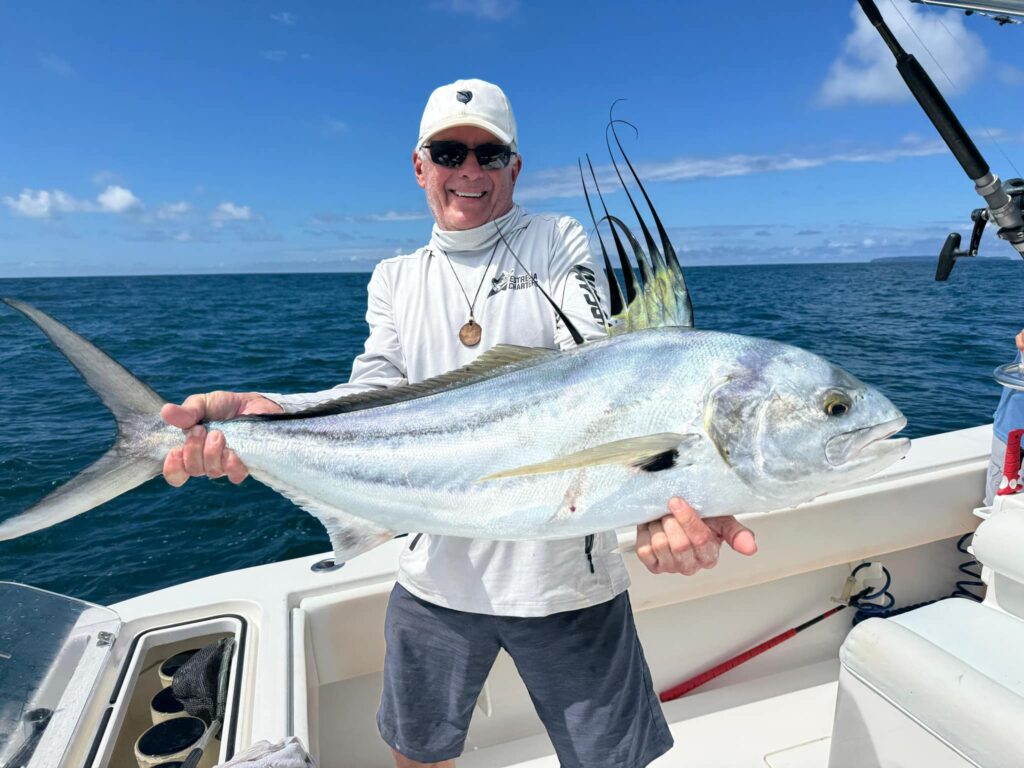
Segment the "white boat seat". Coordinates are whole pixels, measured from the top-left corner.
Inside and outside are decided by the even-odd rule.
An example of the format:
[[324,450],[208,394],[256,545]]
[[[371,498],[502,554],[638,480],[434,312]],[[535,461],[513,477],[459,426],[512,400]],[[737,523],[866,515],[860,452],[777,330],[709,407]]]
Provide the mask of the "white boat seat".
[[986,566],[984,577],[988,587],[984,604],[1002,610],[1024,619],[1024,493],[1007,497],[1002,497],[1002,506],[978,527],[972,540],[972,547],[977,559]]
[[1020,737],[1024,711],[1024,620],[966,599],[948,599],[890,619],[868,619],[852,630],[840,650],[841,668],[829,768],[867,768],[871,766],[900,766],[1018,768],[1024,763],[1024,751]]

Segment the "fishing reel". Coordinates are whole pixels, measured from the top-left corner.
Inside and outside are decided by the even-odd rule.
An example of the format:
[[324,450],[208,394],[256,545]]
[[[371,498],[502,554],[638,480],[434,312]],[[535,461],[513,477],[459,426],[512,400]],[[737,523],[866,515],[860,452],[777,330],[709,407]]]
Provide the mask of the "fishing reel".
[[916,100],[967,175],[975,183],[975,191],[985,200],[986,208],[974,210],[971,217],[974,223],[970,246],[966,251],[959,250],[961,238],[957,232],[948,236],[940,254],[936,274],[936,281],[946,281],[957,259],[976,256],[985,225],[991,220],[999,226],[998,236],[1008,242],[1024,257],[1024,213],[1021,208],[1024,197],[1024,180],[1017,178],[1001,183],[930,77],[914,56],[905,51],[886,23],[873,0],[858,0],[867,20],[877,31],[895,58],[896,68]]
[[[960,251],[961,235],[955,231],[948,235],[939,255],[935,278],[936,281],[946,281],[956,263],[956,259],[976,256],[984,229],[990,220],[1001,226],[997,236],[1007,241],[1024,257],[1024,179],[1016,178],[1007,180],[999,184],[998,178],[990,174],[994,183],[991,184],[994,199],[1004,202],[997,209],[985,208],[975,209],[970,216],[974,224],[968,249]],[[978,192],[988,200],[990,196],[979,187]]]

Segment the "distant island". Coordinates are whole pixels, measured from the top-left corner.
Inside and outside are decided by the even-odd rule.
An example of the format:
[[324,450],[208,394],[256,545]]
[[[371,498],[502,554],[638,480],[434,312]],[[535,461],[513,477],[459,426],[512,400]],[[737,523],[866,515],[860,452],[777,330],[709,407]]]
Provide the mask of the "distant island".
[[[938,254],[925,256],[921,255],[917,256],[903,256],[881,257],[870,259],[868,263],[906,263],[929,262],[933,263],[937,261]],[[1006,260],[1012,260],[1011,256],[1000,256],[987,255],[983,256],[970,257],[973,260],[987,261]]]

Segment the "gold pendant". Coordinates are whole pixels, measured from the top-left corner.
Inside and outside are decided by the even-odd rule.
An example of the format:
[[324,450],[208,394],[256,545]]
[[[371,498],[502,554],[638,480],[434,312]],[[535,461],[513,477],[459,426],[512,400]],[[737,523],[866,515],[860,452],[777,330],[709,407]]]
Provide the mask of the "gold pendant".
[[473,347],[480,343],[482,330],[480,325],[471,318],[460,328],[459,335],[460,340],[466,347]]

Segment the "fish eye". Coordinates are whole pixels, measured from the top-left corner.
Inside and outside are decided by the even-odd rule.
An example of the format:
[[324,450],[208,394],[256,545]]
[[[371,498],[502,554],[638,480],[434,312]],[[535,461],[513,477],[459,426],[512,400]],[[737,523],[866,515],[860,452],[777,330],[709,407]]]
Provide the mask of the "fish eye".
[[844,415],[848,412],[851,405],[850,399],[842,393],[836,392],[831,392],[826,395],[824,403],[824,410],[827,415],[831,417],[839,417]]

